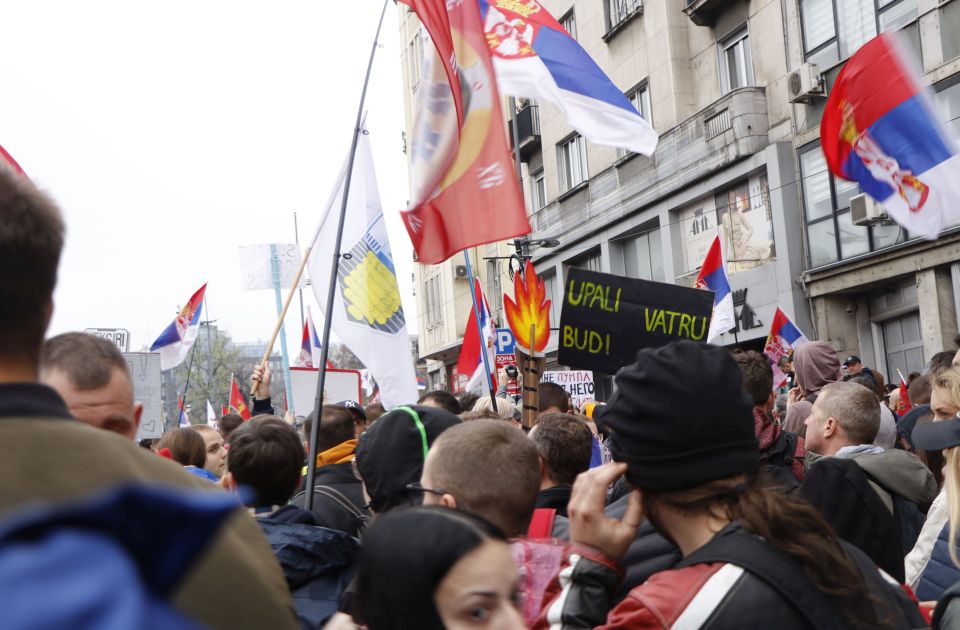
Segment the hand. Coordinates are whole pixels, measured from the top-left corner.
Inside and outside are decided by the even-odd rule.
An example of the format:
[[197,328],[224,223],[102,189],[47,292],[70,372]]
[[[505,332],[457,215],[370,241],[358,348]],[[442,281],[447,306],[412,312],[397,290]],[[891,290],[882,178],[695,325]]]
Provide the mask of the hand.
[[643,517],[639,491],[635,490],[631,493],[623,519],[608,518],[603,512],[608,488],[615,480],[627,471],[627,465],[622,463],[610,463],[590,470],[578,476],[572,490],[571,498],[568,504],[568,513],[571,541],[591,546],[614,558],[618,559],[622,557],[633,540]]
[[802,390],[798,385],[788,391],[787,398],[787,405],[788,407],[800,401],[804,398]]
[[254,398],[262,400],[271,398],[270,393],[271,372],[268,364],[262,365],[258,365],[253,368],[253,372],[251,380],[251,389],[254,393]]

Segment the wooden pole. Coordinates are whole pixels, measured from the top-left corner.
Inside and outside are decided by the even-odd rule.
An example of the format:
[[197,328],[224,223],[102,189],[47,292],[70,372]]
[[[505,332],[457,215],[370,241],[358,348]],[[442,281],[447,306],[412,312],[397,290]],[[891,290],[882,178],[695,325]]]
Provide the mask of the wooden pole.
[[522,422],[525,427],[532,428],[536,424],[539,411],[539,386],[542,367],[542,360],[533,356],[536,336],[536,324],[532,323],[530,329],[529,355],[525,356],[523,364],[523,403]]

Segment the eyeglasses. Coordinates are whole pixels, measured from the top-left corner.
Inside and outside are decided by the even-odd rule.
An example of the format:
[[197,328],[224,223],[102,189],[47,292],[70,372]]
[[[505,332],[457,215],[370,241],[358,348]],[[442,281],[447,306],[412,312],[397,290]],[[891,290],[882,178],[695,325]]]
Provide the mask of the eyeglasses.
[[441,497],[449,493],[443,490],[427,488],[417,482],[410,483],[405,486],[409,494],[412,505],[421,505],[424,500],[424,495],[428,493]]

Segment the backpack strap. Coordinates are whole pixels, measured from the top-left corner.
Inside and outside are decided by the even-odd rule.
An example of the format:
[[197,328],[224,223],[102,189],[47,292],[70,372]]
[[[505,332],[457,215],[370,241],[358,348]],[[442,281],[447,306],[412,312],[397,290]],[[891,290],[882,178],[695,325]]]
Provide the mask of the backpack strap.
[[551,538],[552,534],[553,526],[557,511],[553,508],[537,508],[534,511],[527,533],[527,538]]
[[678,564],[677,568],[701,564],[718,562],[729,563],[740,567],[761,580],[792,605],[795,610],[812,627],[820,630],[846,627],[832,602],[811,583],[796,561],[768,544],[760,538],[743,531],[738,526],[720,532],[706,545],[691,554]]
[[[339,491],[330,486],[324,485],[315,485],[314,490],[315,494],[321,495],[333,501],[352,516],[357,522],[357,535],[363,532],[370,520],[370,516],[358,508],[352,501]],[[297,498],[305,493],[305,491],[298,493]]]

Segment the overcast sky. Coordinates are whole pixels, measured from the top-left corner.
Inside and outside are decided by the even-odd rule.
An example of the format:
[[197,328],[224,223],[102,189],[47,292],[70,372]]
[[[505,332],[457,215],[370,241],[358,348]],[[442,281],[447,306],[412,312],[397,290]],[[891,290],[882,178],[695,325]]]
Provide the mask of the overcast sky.
[[[151,343],[200,284],[208,282],[209,315],[237,341],[267,340],[277,315],[272,291],[242,291],[238,246],[294,240],[293,212],[297,212],[302,241],[310,237],[348,149],[366,65],[381,6],[380,0],[263,2],[212,0],[151,3],[100,0],[24,2],[6,2],[0,28],[0,141],[39,187],[49,192],[64,211],[68,231],[50,334],[93,327],[128,328],[133,351]],[[402,149],[403,114],[397,7],[389,3],[367,98],[368,126],[410,333],[416,332],[410,243],[397,213],[407,200],[406,164]],[[300,340],[299,304],[295,301],[287,318],[288,349],[295,354]]]

